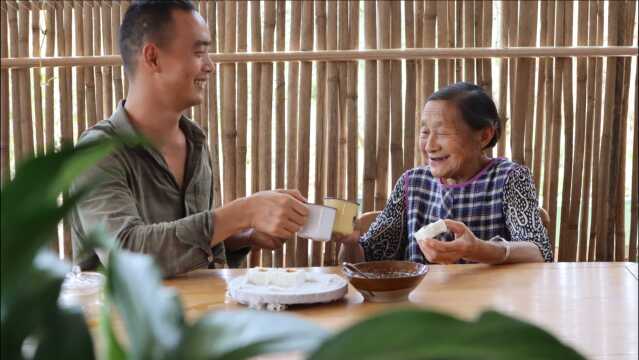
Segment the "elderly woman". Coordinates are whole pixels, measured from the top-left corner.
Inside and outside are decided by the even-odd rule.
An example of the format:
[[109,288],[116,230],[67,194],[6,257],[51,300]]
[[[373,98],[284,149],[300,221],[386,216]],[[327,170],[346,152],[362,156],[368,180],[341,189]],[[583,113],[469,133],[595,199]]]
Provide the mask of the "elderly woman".
[[[399,178],[383,211],[363,236],[356,233],[338,239],[342,244],[339,260],[351,262],[392,259],[445,264],[473,262],[496,264],[505,263],[553,261],[553,255],[546,230],[541,221],[536,194],[530,171],[525,167],[503,158],[489,158],[484,151],[495,145],[501,133],[500,122],[494,102],[480,87],[469,83],[460,82],[441,89],[429,97],[422,112],[419,145],[426,165],[409,170]],[[435,239],[415,240],[414,233],[422,227],[443,218],[449,231]]]

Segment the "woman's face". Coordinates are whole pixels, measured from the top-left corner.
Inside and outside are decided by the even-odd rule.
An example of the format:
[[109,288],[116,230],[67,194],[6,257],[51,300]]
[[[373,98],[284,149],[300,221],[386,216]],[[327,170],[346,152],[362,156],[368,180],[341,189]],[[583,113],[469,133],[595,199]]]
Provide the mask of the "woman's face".
[[[458,108],[453,103],[443,100],[434,100],[426,103],[422,112],[419,142],[421,151],[426,164],[430,166],[433,176],[462,181],[474,175],[477,170],[475,166],[482,160],[482,149],[490,141],[491,135],[484,130],[475,130],[465,123]],[[493,129],[485,129],[492,134]]]

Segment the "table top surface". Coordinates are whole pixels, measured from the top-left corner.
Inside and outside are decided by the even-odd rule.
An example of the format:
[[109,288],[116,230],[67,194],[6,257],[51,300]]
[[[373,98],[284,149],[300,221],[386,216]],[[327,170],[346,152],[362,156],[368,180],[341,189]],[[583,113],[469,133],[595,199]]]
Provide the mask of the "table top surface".
[[[493,309],[535,324],[547,330],[588,357],[594,359],[637,359],[639,355],[638,305],[639,289],[637,263],[538,263],[497,266],[481,265],[432,265],[421,284],[410,294],[409,301],[385,304],[364,302],[363,297],[351,285],[344,299],[333,303],[289,307],[287,312],[297,315],[329,329],[339,329],[352,324],[374,314],[391,309],[415,307],[444,312],[465,319],[473,319],[485,310]],[[165,281],[165,285],[175,288],[180,295],[188,318],[194,319],[209,311],[218,310],[234,310],[246,308],[225,296],[229,280],[246,273],[246,269],[220,269],[216,270],[199,270]],[[344,276],[338,267],[307,268],[306,271],[333,273]]]

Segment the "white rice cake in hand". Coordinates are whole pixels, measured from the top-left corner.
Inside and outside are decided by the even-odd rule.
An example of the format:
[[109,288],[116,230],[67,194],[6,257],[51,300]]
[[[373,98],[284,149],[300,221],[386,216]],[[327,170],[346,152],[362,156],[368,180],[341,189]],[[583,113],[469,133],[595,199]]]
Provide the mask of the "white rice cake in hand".
[[444,220],[440,220],[437,221],[424,226],[416,232],[414,234],[416,241],[422,241],[428,239],[433,239],[438,235],[442,233],[448,232],[448,229]]

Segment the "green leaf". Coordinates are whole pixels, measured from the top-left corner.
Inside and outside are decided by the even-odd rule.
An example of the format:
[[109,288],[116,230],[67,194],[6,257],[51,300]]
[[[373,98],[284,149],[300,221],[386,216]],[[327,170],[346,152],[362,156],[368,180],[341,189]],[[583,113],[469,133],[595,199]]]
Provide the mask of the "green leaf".
[[95,357],[91,335],[86,324],[83,314],[78,308],[69,309],[61,308],[51,314],[50,318],[44,323],[45,327],[43,336],[41,336],[37,351],[34,359],[38,360],[53,359],[94,359]]
[[217,359],[234,360],[245,359],[263,354],[296,351],[311,351],[327,336],[327,332],[315,324],[290,315],[246,310],[244,311],[223,311],[210,313],[201,318],[186,331],[184,339],[180,347],[177,358],[192,359]]
[[124,322],[129,341],[131,345],[129,353],[133,359],[163,359],[174,351],[181,340],[182,332],[185,326],[181,303],[173,290],[162,286],[160,272],[150,256],[112,249],[109,255],[109,260],[107,268],[107,290],[111,297],[111,301],[115,304]]
[[361,359],[519,359],[584,359],[579,353],[559,341],[546,331],[525,322],[491,311],[483,313],[476,321],[469,322],[460,320],[450,316],[434,312],[417,310],[400,310],[386,313],[363,321],[335,335],[325,342],[309,359],[315,360],[352,358]]
[[109,360],[124,360],[128,358],[126,353],[117,339],[114,332],[113,327],[110,307],[111,305],[107,300],[103,306],[102,306],[100,314],[100,330],[102,338],[104,341],[104,352],[101,357],[102,359]]

